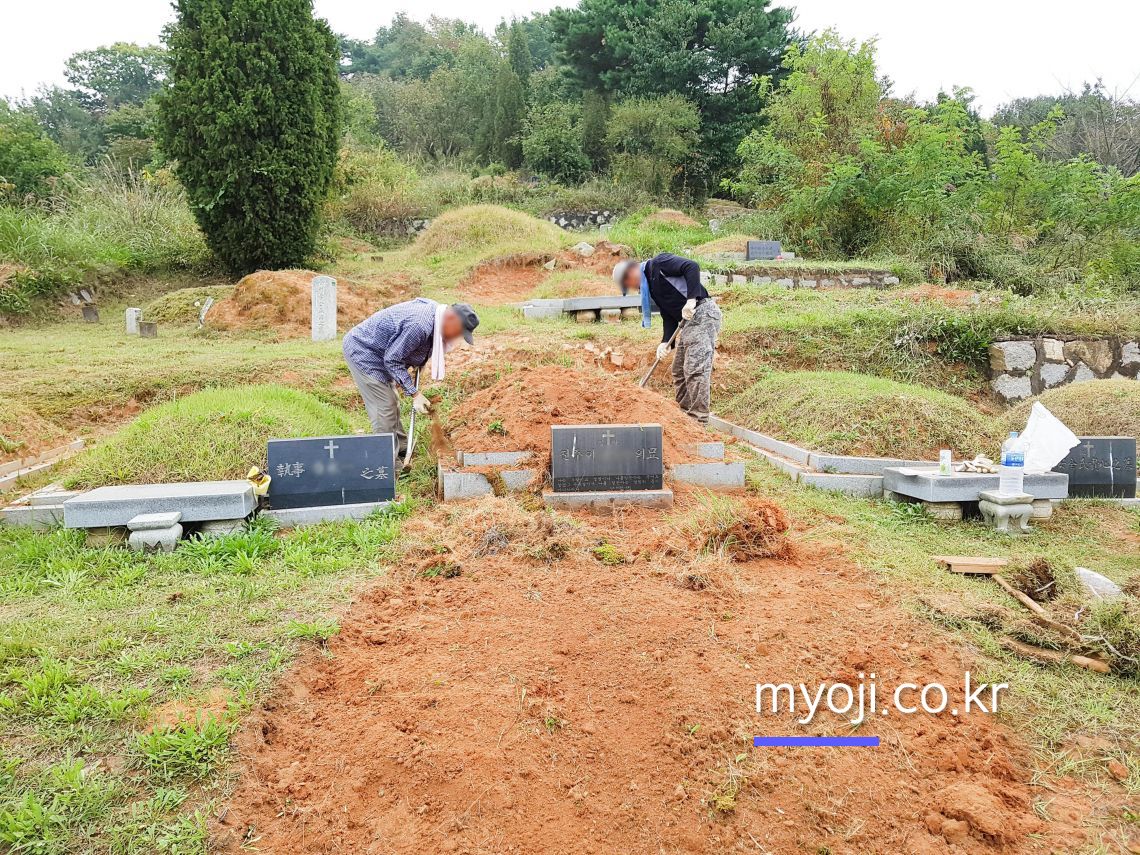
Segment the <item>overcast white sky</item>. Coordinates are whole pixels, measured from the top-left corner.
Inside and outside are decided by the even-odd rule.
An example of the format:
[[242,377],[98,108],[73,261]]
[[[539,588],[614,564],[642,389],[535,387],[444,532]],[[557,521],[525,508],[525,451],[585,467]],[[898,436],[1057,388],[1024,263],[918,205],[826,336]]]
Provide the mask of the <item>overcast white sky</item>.
[[[897,94],[917,93],[920,98],[933,97],[940,89],[962,84],[974,88],[985,113],[1011,98],[1077,88],[1082,81],[1102,77],[1110,88],[1140,97],[1140,3],[1135,0],[1087,0],[1077,3],[1052,0],[957,0],[935,3],[918,0],[803,0],[795,4],[798,27],[808,31],[834,27],[847,38],[878,37],[880,69],[895,81]],[[117,41],[154,42],[173,14],[168,0],[4,0],[0,18],[0,96],[31,94],[42,83],[63,83],[62,64],[74,52]],[[355,0],[316,0],[317,13],[327,18],[335,31],[365,38],[402,8],[421,20],[432,14],[469,19],[490,30],[500,19],[568,4],[562,0],[422,0],[417,4]]]

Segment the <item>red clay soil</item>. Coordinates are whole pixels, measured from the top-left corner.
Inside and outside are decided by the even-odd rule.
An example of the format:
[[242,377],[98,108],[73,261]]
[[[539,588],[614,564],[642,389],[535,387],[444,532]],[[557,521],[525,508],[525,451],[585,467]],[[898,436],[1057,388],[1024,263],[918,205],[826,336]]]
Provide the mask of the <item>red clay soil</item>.
[[0,397],[0,464],[25,458],[29,458],[64,445],[76,437],[56,424],[41,417],[31,409],[4,398]]
[[[688,552],[681,531],[708,510],[682,492],[681,511],[576,518],[573,525],[505,498],[440,507],[405,531],[421,548],[402,575],[363,594],[326,651],[297,665],[268,705],[252,715],[238,737],[241,776],[231,802],[211,828],[216,851],[284,853],[820,853],[1046,853],[1078,850],[1088,803],[1067,792],[1064,778],[1034,790],[1028,751],[1015,735],[989,715],[879,715],[854,732],[881,737],[879,748],[752,748],[756,734],[847,735],[853,728],[828,712],[800,727],[787,714],[760,716],[755,709],[756,682],[842,682],[857,688],[860,674],[875,672],[881,698],[903,682],[945,684],[952,706],[961,708],[965,653],[897,606],[841,555],[840,544],[798,544],[798,560],[765,559],[739,563]],[[1051,822],[1034,815],[1033,798],[1048,800]],[[638,545],[657,541],[676,546],[639,553]],[[434,573],[417,559],[435,551]],[[602,541],[618,548],[598,555],[591,546]]]
[[[213,307],[210,314],[210,325],[225,330],[255,330],[272,331],[282,339],[308,337],[311,333],[311,282],[316,273],[305,270],[285,270],[281,271],[259,271],[248,275],[239,281],[231,294]],[[343,333],[360,321],[387,305],[408,297],[407,283],[394,283],[385,289],[339,279],[337,290],[337,308],[338,330]]]
[[560,365],[548,364],[513,372],[495,384],[471,395],[450,413],[448,418],[453,446],[465,452],[527,450],[534,454],[539,468],[545,468],[550,460],[550,424],[658,423],[663,425],[663,459],[668,464],[700,459],[691,449],[691,445],[710,440],[709,433],[680,411],[674,401],[651,389],[640,389],[630,373],[610,374],[597,370],[570,368]]
[[492,260],[480,265],[458,286],[461,293],[468,299],[484,303],[497,304],[519,302],[527,298],[533,290],[553,273],[543,265],[555,260],[555,271],[582,270],[604,275],[605,279],[583,280],[580,287],[572,292],[558,294],[563,297],[605,295],[615,295],[616,291],[609,277],[617,260],[632,254],[632,250],[623,245],[602,240],[594,244],[595,252],[586,258],[571,249],[554,254],[523,253]]
[[948,288],[931,284],[924,284],[911,287],[899,292],[899,296],[917,303],[926,302],[937,302],[950,306],[960,306],[967,305],[976,300],[977,292],[970,290]]

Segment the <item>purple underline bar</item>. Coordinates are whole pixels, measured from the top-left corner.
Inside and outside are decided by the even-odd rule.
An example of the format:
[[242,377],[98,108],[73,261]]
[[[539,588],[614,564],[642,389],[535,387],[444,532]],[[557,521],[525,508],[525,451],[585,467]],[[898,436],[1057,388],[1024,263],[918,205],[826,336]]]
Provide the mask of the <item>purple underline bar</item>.
[[822,737],[806,736],[756,736],[753,740],[754,747],[878,747],[881,739],[877,736],[826,736]]

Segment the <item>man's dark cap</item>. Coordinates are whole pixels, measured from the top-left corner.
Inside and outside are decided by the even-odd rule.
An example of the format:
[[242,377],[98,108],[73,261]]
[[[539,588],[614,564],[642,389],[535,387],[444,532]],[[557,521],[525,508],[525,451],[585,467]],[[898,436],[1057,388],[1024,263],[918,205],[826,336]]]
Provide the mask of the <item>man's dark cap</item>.
[[479,324],[479,319],[477,315],[470,305],[465,303],[456,303],[451,307],[461,320],[463,327],[463,338],[470,344],[474,344],[472,332],[476,329]]

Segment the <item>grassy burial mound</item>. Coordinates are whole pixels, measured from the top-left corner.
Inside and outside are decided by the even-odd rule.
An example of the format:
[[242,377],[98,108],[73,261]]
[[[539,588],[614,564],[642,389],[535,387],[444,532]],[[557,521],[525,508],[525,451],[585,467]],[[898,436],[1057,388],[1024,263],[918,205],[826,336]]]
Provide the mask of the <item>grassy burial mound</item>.
[[451,210],[435,218],[409,249],[410,257],[433,265],[469,267],[486,260],[523,253],[555,253],[570,242],[572,236],[552,224],[521,212],[493,205],[476,205]]
[[662,423],[664,434],[663,460],[667,464],[699,459],[691,448],[694,444],[712,439],[709,433],[680,411],[673,401],[650,389],[641,389],[630,375],[611,375],[599,370],[570,368],[560,365],[544,365],[511,373],[491,386],[473,394],[451,412],[449,422],[452,427],[451,440],[456,449],[469,452],[526,450],[532,452],[543,470],[550,464],[551,424]]
[[741,425],[814,450],[843,454],[928,459],[944,448],[952,449],[957,457],[974,457],[977,453],[996,454],[999,441],[993,423],[968,402],[937,390],[854,373],[840,372],[771,372],[729,401],[721,415]]
[[1006,414],[1004,421],[1007,430],[1022,430],[1025,426],[1034,402],[1039,401],[1079,436],[1140,436],[1140,383],[1135,380],[1097,380],[1072,384],[1048,391],[1035,398],[1024,401]]
[[205,390],[147,410],[126,427],[76,459],[65,481],[69,486],[88,487],[125,483],[152,483],[243,478],[252,465],[264,465],[267,439],[351,433],[351,424],[347,414],[303,392],[272,385]]
[[[217,303],[233,293],[233,288],[223,285],[182,288],[164,294],[143,307],[143,320],[162,324],[179,325],[196,324],[202,307],[208,298],[213,298]],[[213,308],[207,318],[212,322],[213,318]]]
[[73,438],[58,425],[42,417],[32,409],[17,401],[6,397],[0,397],[0,464],[19,458],[28,457],[64,444]]

